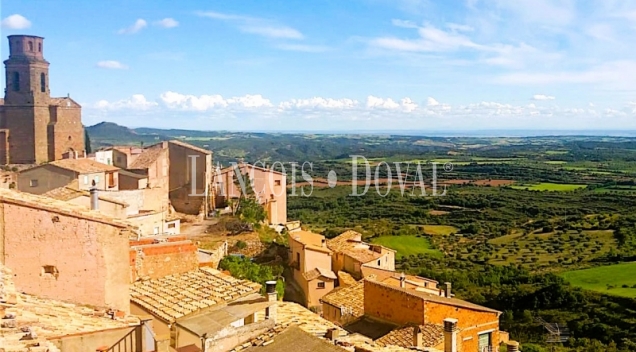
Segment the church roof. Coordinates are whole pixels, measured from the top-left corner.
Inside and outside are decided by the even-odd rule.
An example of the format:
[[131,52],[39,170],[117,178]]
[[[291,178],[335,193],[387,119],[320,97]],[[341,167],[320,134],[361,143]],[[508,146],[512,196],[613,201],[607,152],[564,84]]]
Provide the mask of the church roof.
[[61,97],[53,98],[53,96],[50,100],[50,105],[54,106],[67,107],[82,107],[78,103],[71,98],[69,97]]

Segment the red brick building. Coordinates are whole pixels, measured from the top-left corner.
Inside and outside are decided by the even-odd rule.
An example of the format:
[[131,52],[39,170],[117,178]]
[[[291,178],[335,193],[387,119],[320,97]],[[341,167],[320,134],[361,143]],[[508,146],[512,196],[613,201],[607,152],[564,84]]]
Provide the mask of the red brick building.
[[84,130],[81,120],[81,106],[69,97],[51,98],[49,87],[49,63],[43,57],[43,37],[21,35],[10,35],[9,39],[10,57],[5,61],[6,79],[4,100],[0,100],[0,164],[38,164],[60,159],[67,155],[84,154]]

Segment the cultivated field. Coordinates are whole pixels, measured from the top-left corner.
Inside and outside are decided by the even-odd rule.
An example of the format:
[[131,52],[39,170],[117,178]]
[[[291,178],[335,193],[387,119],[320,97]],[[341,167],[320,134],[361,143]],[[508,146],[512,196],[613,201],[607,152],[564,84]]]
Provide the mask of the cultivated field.
[[570,271],[560,274],[562,277],[573,285],[585,289],[607,294],[616,295],[625,297],[636,298],[636,275],[633,274],[636,272],[636,262],[632,262],[613,265],[597,267],[588,269]]
[[379,244],[397,251],[396,256],[398,258],[405,256],[424,254],[425,255],[439,257],[443,254],[437,250],[432,248],[430,241],[426,237],[410,236],[383,236],[371,239],[373,243]]
[[586,187],[586,185],[578,184],[568,184],[546,183],[537,183],[539,184],[525,185],[520,185],[512,186],[512,188],[516,189],[534,191],[572,191]]

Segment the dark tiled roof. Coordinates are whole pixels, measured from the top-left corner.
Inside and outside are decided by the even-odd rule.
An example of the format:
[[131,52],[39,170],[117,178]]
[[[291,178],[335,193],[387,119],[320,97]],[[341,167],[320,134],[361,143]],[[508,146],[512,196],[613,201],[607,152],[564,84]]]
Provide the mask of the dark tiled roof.
[[150,167],[165,151],[161,143],[154,146],[147,148],[140,154],[135,159],[128,168],[131,169],[145,169]]
[[338,308],[344,309],[346,311],[340,313],[342,314],[346,313],[356,318],[358,318],[364,315],[364,279],[352,285],[344,287],[340,286],[321,298],[321,301]]
[[322,276],[331,279],[335,280],[338,278],[337,277],[333,271],[327,269],[321,268],[316,268],[314,269],[309,271],[303,274],[304,278],[308,281],[313,280],[317,278]]

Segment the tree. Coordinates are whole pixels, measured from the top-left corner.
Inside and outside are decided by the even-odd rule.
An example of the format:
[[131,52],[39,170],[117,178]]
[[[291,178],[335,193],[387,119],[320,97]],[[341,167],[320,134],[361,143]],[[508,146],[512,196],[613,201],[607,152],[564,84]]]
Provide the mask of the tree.
[[[230,205],[233,215],[237,216],[244,221],[253,224],[257,224],[263,222],[266,218],[266,213],[262,205],[258,201],[254,189],[253,180],[249,177],[248,173],[241,175],[239,169],[236,165],[234,170],[236,177],[234,183],[240,193],[239,198],[234,200],[230,201]],[[244,185],[240,184],[243,179]]]
[[85,137],[85,150],[87,154],[90,154],[92,152],[91,145],[90,137],[89,136],[88,131],[85,127],[84,131]]

